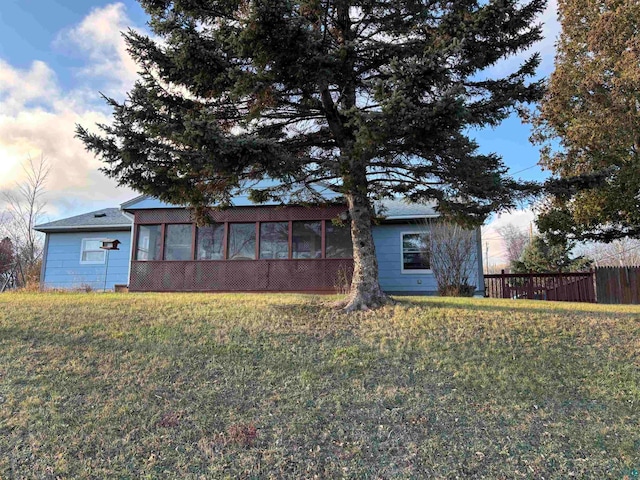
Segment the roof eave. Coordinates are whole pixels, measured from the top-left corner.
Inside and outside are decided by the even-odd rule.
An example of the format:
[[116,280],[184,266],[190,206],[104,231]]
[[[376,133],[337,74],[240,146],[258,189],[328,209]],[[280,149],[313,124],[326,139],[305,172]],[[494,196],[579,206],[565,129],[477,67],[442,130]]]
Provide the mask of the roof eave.
[[384,220],[405,220],[420,219],[437,218],[441,215],[435,214],[425,214],[421,215],[402,215],[386,216],[380,217]]
[[90,225],[68,226],[38,226],[34,227],[34,230],[44,233],[57,233],[73,231],[113,231],[130,230],[133,226],[130,224],[117,224],[115,225]]
[[129,206],[149,197],[148,195],[142,194],[121,204],[120,205],[120,209],[123,210],[127,209]]

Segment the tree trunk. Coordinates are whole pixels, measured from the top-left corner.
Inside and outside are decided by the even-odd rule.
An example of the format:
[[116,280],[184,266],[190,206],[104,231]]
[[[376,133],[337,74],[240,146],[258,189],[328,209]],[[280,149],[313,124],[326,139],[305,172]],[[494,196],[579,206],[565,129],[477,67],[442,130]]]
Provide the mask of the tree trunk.
[[365,193],[354,192],[346,195],[351,221],[351,230],[353,245],[354,269],[351,285],[351,290],[343,311],[349,312],[359,310],[367,310],[375,308],[391,303],[391,299],[383,292],[379,285],[378,274],[378,266],[371,228],[372,224],[372,208]]

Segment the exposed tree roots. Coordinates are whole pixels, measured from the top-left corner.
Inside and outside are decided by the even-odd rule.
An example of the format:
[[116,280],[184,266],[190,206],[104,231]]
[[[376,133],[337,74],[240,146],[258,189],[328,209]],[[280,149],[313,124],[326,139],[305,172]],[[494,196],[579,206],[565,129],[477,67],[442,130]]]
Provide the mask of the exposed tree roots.
[[392,305],[396,302],[378,288],[376,292],[367,292],[357,291],[350,295],[345,299],[335,304],[335,308],[339,309],[343,312],[348,313],[359,311],[366,311],[376,309],[388,305]]

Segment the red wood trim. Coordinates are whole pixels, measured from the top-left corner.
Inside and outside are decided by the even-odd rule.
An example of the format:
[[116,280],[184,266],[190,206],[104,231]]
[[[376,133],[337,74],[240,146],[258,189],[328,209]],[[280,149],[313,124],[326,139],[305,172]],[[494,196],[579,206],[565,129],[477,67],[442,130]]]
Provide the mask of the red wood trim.
[[[149,261],[137,260],[133,262],[138,263],[149,264],[154,263],[158,264],[165,263],[173,263],[178,262],[191,263],[195,262],[200,263],[216,263],[227,262],[231,264],[239,264],[242,262],[256,262],[257,260],[246,259],[244,260],[153,260]],[[330,262],[351,261],[354,259],[348,258],[328,258],[324,259],[318,258],[306,258],[304,259],[259,259],[263,262],[288,262],[288,260],[310,262],[318,262],[323,261]]]
[[293,223],[290,219],[288,222],[288,242],[289,246],[288,259],[293,259],[292,246],[292,223]]
[[162,222],[161,227],[161,237],[160,256],[161,260],[165,260],[165,246],[166,224]]
[[255,225],[256,236],[255,247],[255,259],[259,259],[260,257],[260,228],[260,222],[256,222]]
[[[316,295],[335,295],[339,293],[333,287],[332,289],[322,290],[244,290],[162,290],[161,293],[181,293],[204,294],[259,294],[263,295],[270,294],[270,295],[282,293],[283,294],[293,294]],[[128,292],[133,293],[140,293],[151,292],[148,290],[130,288],[129,287]]]
[[139,235],[139,231],[140,225],[135,224],[135,219],[134,222],[134,238],[133,243],[134,241],[133,250],[133,258],[130,260],[132,261],[136,260],[137,262]]
[[326,258],[326,251],[325,253],[326,247],[326,220],[321,220],[321,257],[322,259]]

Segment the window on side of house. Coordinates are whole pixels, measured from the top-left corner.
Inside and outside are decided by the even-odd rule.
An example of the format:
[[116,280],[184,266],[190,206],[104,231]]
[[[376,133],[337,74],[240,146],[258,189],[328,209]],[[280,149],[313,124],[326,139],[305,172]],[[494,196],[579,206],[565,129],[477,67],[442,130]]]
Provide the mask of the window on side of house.
[[192,260],[192,243],[193,239],[192,234],[192,224],[167,224],[165,230],[165,238],[164,259],[169,261],[188,260]]
[[326,258],[353,258],[353,246],[349,224],[339,225],[334,224],[330,221],[326,221],[325,229],[326,239]]
[[230,223],[229,228],[228,252],[227,257],[230,260],[254,260],[256,257],[256,223]]
[[102,239],[88,238],[82,240],[81,253],[80,264],[104,264],[106,256],[106,251],[100,248],[102,244]]
[[422,273],[430,270],[430,262],[428,256],[427,246],[425,236],[423,233],[401,233],[402,249],[402,273]]
[[141,261],[146,261],[161,260],[160,254],[161,248],[161,225],[139,225],[138,230],[137,248],[136,255],[136,260]]
[[321,246],[322,238],[320,221],[294,221],[292,224],[292,258],[297,259],[318,259],[322,257],[322,250]]
[[288,222],[264,222],[260,224],[260,259],[289,259],[289,239]]
[[197,228],[197,237],[196,242],[197,260],[223,260],[224,224],[219,223]]

